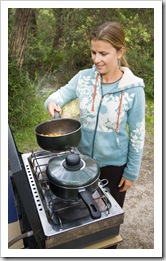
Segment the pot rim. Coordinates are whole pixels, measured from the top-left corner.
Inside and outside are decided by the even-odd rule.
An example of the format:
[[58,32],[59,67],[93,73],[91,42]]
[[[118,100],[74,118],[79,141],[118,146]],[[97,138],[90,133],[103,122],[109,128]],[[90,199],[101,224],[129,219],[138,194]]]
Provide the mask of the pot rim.
[[91,186],[99,180],[100,174],[101,173],[99,173],[97,178],[92,182],[84,186],[77,187],[73,187],[61,186],[60,185],[55,183],[51,181],[50,181],[49,177],[48,179],[51,184],[52,182],[52,185],[54,185],[60,188],[64,189],[73,190],[77,190],[86,189],[86,188]]
[[79,123],[81,126],[81,122],[78,120],[74,118],[60,118],[58,119],[54,119],[45,121],[40,123],[36,125],[35,129],[36,131],[36,128],[40,126],[48,123],[56,122],[59,121],[57,122],[62,121],[68,120]]
[[[37,135],[48,138],[58,138],[72,134],[74,134],[74,133],[79,131],[80,129],[81,131],[82,126],[81,122],[78,120],[71,118],[62,118],[58,119],[55,119],[46,121],[39,124],[35,127],[35,131],[36,135]],[[37,132],[37,128],[39,128],[45,125],[53,122],[58,122],[56,121],[61,122],[66,120],[70,120],[71,122],[75,122],[79,124],[78,128],[76,130],[66,133],[65,133],[60,136],[43,136],[42,133]]]

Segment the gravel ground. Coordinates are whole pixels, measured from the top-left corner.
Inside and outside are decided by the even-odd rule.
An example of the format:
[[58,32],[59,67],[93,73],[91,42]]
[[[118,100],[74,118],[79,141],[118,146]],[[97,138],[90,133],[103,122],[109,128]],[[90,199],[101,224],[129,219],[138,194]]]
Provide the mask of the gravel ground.
[[125,201],[124,206],[125,215],[124,218],[124,222],[121,226],[120,230],[120,234],[123,240],[122,242],[118,244],[118,249],[154,249],[154,201],[153,203],[154,197],[154,162],[153,149],[153,145],[150,139],[146,139],[142,163],[139,178],[134,184],[131,189],[128,190]]

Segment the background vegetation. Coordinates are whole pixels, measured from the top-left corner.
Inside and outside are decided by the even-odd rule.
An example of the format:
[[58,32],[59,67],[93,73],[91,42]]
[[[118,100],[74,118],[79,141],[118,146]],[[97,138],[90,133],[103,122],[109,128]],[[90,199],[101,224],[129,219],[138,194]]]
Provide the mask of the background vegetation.
[[[90,47],[89,38],[91,31],[98,25],[107,21],[117,21],[123,25],[126,35],[127,55],[127,59],[131,69],[135,74],[144,79],[146,87],[145,89],[146,97],[146,125],[147,129],[153,136],[153,107],[154,85],[154,63],[154,14],[153,9],[135,8],[121,8],[117,9],[110,8],[94,9],[90,8],[86,9],[53,8],[37,9],[21,9],[9,9],[9,53],[8,110],[9,123],[15,137],[18,147],[20,151],[28,151],[37,147],[34,129],[37,124],[50,118],[43,105],[44,101],[52,91],[64,84],[76,73],[80,70],[92,66],[89,48]],[[72,108],[76,108],[76,102]]]

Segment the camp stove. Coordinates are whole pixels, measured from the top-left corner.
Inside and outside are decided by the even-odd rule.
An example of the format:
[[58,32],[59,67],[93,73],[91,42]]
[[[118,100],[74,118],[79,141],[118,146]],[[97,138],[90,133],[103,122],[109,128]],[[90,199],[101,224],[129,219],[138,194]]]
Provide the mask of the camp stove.
[[[92,195],[101,213],[101,217],[97,219],[93,219],[90,214],[85,203],[84,203],[82,199],[71,201],[61,199],[55,196],[51,191],[46,173],[46,169],[51,159],[55,159],[63,155],[67,155],[71,153],[79,153],[75,147],[70,150],[58,152],[41,151],[26,153],[20,155],[12,155],[12,160],[11,165],[13,165],[14,161],[20,159],[20,164],[21,170],[17,171],[13,174],[18,191],[24,207],[36,241],[39,248],[67,248],[69,249],[84,248],[89,245],[99,242],[112,237],[119,235],[120,224],[123,224],[124,213],[120,206],[114,199],[107,188],[108,180],[99,180],[97,190]],[[24,181],[20,180],[24,177]],[[12,153],[17,152],[12,150]],[[22,181],[25,183],[21,185]]]

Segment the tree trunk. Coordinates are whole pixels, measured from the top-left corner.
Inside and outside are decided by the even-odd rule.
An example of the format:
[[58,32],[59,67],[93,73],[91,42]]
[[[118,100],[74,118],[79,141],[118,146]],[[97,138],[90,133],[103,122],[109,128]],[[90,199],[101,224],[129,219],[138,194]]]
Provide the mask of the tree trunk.
[[30,24],[29,33],[30,33],[35,37],[37,37],[37,32],[38,32],[37,28],[36,13],[36,9],[32,9],[31,19]]
[[59,8],[60,9],[53,9],[55,18],[56,18],[56,27],[54,39],[53,45],[53,49],[58,49],[59,47],[60,40],[63,35],[63,9]]
[[24,57],[27,40],[27,36],[30,23],[32,14],[32,8],[20,8],[16,9],[15,17],[14,28],[11,43],[10,54],[11,56],[15,56],[17,61],[17,65],[21,70],[24,61]]

